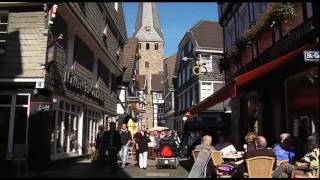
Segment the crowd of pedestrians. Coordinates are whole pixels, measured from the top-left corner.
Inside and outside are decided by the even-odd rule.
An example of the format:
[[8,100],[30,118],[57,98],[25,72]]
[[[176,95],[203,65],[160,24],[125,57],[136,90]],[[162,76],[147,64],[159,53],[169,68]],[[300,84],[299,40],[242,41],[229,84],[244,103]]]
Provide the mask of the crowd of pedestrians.
[[[112,172],[116,172],[117,168],[124,168],[128,165],[128,160],[129,148],[134,149],[135,155],[136,165],[141,169],[147,169],[147,165],[148,159],[154,160],[160,157],[160,145],[162,141],[168,140],[173,141],[176,147],[179,148],[181,142],[177,132],[173,130],[151,131],[145,131],[143,127],[138,127],[136,132],[132,137],[132,133],[128,129],[127,124],[122,124],[121,129],[118,131],[115,123],[109,123],[109,130],[102,125],[99,126],[99,130],[96,136],[96,149],[98,157],[97,161],[96,161],[98,165],[102,165],[109,164]],[[118,157],[121,159],[121,163],[117,163]]]

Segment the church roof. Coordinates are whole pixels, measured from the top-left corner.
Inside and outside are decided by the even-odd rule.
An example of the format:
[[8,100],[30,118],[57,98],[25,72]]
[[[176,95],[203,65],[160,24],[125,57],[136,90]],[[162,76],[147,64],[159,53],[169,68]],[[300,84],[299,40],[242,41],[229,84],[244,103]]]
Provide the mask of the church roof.
[[[158,12],[157,5],[155,2],[140,2],[138,6],[138,12],[135,27],[135,31],[133,36],[139,38],[139,40],[146,40],[146,41],[150,40],[150,37],[152,37],[154,37],[156,41],[163,40],[163,35],[161,30],[159,14]],[[139,34],[139,31],[143,31],[143,28],[148,25],[149,25],[153,27],[155,29],[156,33],[161,39],[157,39],[154,34],[150,35],[151,36],[149,37],[147,36],[141,36],[141,34]]]

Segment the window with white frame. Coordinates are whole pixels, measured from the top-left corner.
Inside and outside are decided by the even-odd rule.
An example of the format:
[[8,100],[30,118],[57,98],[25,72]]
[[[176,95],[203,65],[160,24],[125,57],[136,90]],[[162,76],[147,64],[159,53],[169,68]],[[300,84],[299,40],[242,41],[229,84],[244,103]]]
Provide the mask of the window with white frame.
[[8,12],[0,12],[0,55],[4,54],[6,49],[7,41],[8,31],[7,33],[8,21]]
[[248,30],[249,24],[249,11],[248,6],[246,2],[243,2],[239,10],[238,23],[239,35],[238,33],[239,37],[245,36],[244,35],[244,33],[247,28]]
[[200,97],[200,101],[202,101],[211,95],[212,95],[214,91],[213,90],[213,83],[211,82],[201,82],[201,90],[200,95],[201,93]]
[[97,132],[98,134],[98,129],[99,125],[103,124],[103,122],[102,113],[91,109],[88,109],[87,112],[87,119],[89,123],[89,139],[90,149],[94,148],[94,146],[96,138]]
[[80,142],[79,134],[83,132],[79,127],[79,123],[82,112],[79,105],[70,101],[65,100],[57,98],[57,102],[53,104],[53,120],[51,128],[51,154],[67,153],[74,152],[78,152],[80,147]]

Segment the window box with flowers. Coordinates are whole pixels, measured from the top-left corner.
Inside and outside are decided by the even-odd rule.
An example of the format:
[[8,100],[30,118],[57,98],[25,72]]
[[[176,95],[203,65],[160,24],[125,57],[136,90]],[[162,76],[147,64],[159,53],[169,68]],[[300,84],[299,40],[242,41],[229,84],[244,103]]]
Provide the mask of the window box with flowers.
[[[282,35],[284,36],[297,27],[304,22],[303,17],[303,12],[302,3],[294,3],[294,5],[295,11],[292,13],[296,14],[294,16],[289,18],[282,21],[281,24]],[[288,20],[291,19],[290,21]]]
[[[260,42],[259,46],[262,45],[262,48],[259,47],[259,51],[261,54],[261,50],[265,50],[270,44],[270,38],[269,40],[270,36],[272,42],[272,32],[274,27],[282,26],[281,25],[282,22],[287,21],[295,17],[296,15],[296,10],[294,4],[290,3],[274,2],[269,4],[268,9],[263,13],[258,21],[249,28],[245,34],[245,38],[249,41],[256,41]],[[262,42],[266,40],[268,41],[266,42]]]

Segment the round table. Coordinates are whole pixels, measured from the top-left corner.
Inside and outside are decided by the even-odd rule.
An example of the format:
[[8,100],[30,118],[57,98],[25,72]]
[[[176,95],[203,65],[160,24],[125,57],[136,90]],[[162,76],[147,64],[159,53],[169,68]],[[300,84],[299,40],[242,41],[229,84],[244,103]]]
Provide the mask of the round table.
[[222,158],[227,162],[234,162],[238,161],[243,158],[243,155],[239,154],[224,154]]

